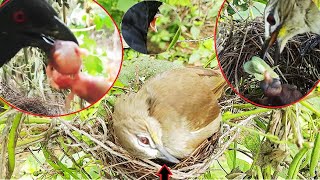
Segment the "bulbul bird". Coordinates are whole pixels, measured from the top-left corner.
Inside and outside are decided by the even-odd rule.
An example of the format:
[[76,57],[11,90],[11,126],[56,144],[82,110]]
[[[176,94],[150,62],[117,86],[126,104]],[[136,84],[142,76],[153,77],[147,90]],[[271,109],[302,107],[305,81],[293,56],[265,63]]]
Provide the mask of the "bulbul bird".
[[285,84],[281,84],[280,79],[278,78],[273,78],[271,77],[269,72],[265,72],[264,77],[265,75],[265,80],[261,81],[260,86],[265,96],[265,98],[261,100],[261,104],[271,106],[280,106],[290,104],[298,100],[303,96],[301,92],[299,91],[295,85]]
[[53,42],[55,39],[72,41],[77,43],[76,38],[70,30],[58,17],[58,15],[46,0],[5,0],[0,7],[0,20],[1,24],[0,29],[0,67],[11,59],[21,48],[29,46],[37,47],[45,51],[49,56]]
[[116,137],[121,146],[134,156],[143,159],[162,159],[174,163],[178,163],[180,158],[184,158],[191,154],[204,140],[210,137],[220,129],[221,116],[218,101],[224,90],[226,83],[219,70],[188,68],[180,68],[164,72],[147,81],[138,92],[120,96],[116,101],[114,108],[113,119],[113,126]]
[[276,42],[276,57],[279,58],[281,53],[289,39],[290,39],[296,35],[308,32],[316,33],[316,34],[320,35],[320,13],[315,3],[311,0],[270,0],[266,6],[264,14],[265,24],[265,36],[266,40],[262,48],[262,52],[263,60],[266,53],[272,45]]
[[127,11],[123,17],[121,24],[122,35],[126,43],[133,49],[139,52],[146,54],[148,53],[147,44],[147,36],[149,28],[154,31],[157,31],[155,24],[157,17],[159,17],[159,8],[162,4],[162,2],[156,1],[143,1],[136,4]]

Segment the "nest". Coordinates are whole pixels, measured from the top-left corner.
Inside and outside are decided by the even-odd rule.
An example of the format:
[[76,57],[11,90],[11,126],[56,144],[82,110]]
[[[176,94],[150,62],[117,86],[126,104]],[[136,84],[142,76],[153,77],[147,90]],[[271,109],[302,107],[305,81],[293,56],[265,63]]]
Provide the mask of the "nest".
[[25,93],[21,91],[20,91],[16,88],[14,88],[7,84],[0,81],[0,97],[2,98],[16,108],[17,108],[28,113],[30,113],[45,116],[56,116],[57,114],[61,114],[64,112],[64,108],[63,103],[64,105],[65,101],[62,97],[56,96],[57,97],[53,100],[45,100],[39,96],[31,97],[26,97]]
[[[264,39],[264,24],[263,19],[258,18],[253,21],[247,22],[238,22],[234,21],[228,22],[222,22],[219,24],[219,28],[217,44],[218,48],[218,55],[223,72],[236,91],[251,101],[257,102],[264,96],[259,86],[259,82],[243,70],[244,63],[250,60],[253,56],[257,56],[261,50]],[[314,48],[309,50],[303,57],[301,54],[301,50],[307,46],[309,40],[314,38],[317,36],[315,35],[307,33],[305,34],[298,35],[291,39],[282,52],[279,62],[274,62],[272,58],[276,52],[273,46],[269,51],[270,56],[267,56],[267,63],[272,67],[278,66],[275,70],[281,79],[281,82],[297,86],[298,90],[303,94],[308,94],[320,78],[320,49],[319,45]]]
[[[129,179],[154,179],[158,178],[157,173],[165,162],[157,160],[138,159],[132,156],[117,143],[112,124],[111,111],[109,107],[105,106],[106,111],[107,113],[99,117],[90,119],[84,122],[77,120],[71,123],[66,121],[61,121],[65,128],[59,132],[63,132],[65,133],[61,136],[68,137],[64,139],[72,139],[73,144],[69,147],[80,147],[84,151],[91,154],[102,162],[104,166],[104,170],[106,178]],[[184,159],[178,164],[166,164],[171,170],[173,179],[194,179],[205,173],[209,169],[213,162],[219,158],[229,146],[234,139],[238,137],[240,130],[238,127],[230,127],[227,125],[223,125],[219,133],[204,141],[189,157]],[[85,136],[92,141],[91,146],[79,139],[75,137],[73,131],[75,131]],[[238,121],[238,125],[243,126],[247,125],[252,120],[250,119],[242,121]],[[224,104],[229,104],[232,100],[229,98],[220,103],[224,108]],[[230,110],[230,105],[227,110],[227,108],[222,111]],[[240,101],[237,97],[236,99]]]

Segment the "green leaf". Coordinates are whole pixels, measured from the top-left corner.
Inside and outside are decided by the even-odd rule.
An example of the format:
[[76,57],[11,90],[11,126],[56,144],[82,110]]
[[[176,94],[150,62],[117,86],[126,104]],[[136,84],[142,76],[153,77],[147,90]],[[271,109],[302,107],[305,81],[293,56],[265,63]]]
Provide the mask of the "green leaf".
[[260,81],[264,80],[264,73],[267,72],[269,73],[272,78],[277,78],[279,77],[273,70],[265,61],[260,58],[256,56],[253,56],[251,60],[245,63],[243,67],[244,67],[245,72],[250,73],[248,74],[254,75],[256,79]]
[[198,51],[194,53],[190,56],[189,61],[188,63],[191,64],[193,64],[201,59],[201,56],[199,52]]
[[200,29],[198,27],[194,26],[192,26],[190,30],[191,34],[193,38],[193,39],[197,39],[199,37],[200,33]]
[[247,133],[243,141],[243,145],[252,152],[255,153],[257,152],[260,147],[260,138],[258,134],[252,133],[248,132],[250,133]]
[[172,40],[168,48],[166,49],[169,50],[170,49],[175,45],[179,38],[181,34],[181,28],[179,27]]
[[175,5],[186,6],[191,6],[192,4],[190,0],[165,0],[165,3],[167,3],[171,5]]
[[83,62],[85,69],[89,74],[94,75],[100,74],[103,73],[103,65],[101,59],[99,57],[91,55],[90,55],[86,57]]
[[119,0],[117,5],[117,9],[125,12],[131,7],[138,2],[134,0]]

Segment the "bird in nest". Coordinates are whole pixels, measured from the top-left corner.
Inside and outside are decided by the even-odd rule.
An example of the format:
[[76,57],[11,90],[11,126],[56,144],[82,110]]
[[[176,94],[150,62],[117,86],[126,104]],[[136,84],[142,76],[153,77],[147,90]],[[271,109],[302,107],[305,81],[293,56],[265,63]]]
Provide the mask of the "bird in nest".
[[57,13],[46,0],[7,0],[2,2],[0,9],[0,20],[1,24],[0,29],[0,67],[11,59],[21,49],[28,46],[41,48],[49,56],[55,40],[57,39],[61,40],[72,41],[78,44],[77,39],[70,30],[58,17]]
[[[290,39],[296,35],[308,32],[316,33],[316,34],[320,35],[320,12],[317,7],[315,3],[311,0],[269,0],[266,6],[264,14],[265,24],[265,41],[260,55],[264,58],[267,52],[272,45],[276,42],[276,50],[275,61],[280,58],[280,54],[283,50],[289,39]],[[316,43],[309,43],[310,47]],[[319,41],[319,38],[314,39]],[[305,48],[308,49],[308,47]]]
[[131,93],[121,96],[117,99],[114,107],[113,120],[113,127],[118,143],[131,154],[136,157],[144,159],[161,159],[173,163],[178,163],[180,159],[188,157],[203,141],[219,131],[221,119],[220,107],[218,101],[224,91],[226,85],[226,81],[218,70],[190,68],[179,68],[163,72],[147,81],[137,93]]

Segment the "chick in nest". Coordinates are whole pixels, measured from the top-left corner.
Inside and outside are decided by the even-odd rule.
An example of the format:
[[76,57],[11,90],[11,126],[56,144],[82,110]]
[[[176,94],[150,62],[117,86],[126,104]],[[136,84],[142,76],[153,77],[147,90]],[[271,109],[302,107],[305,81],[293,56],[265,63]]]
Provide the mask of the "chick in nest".
[[243,67],[246,72],[254,76],[258,80],[260,81],[260,87],[265,97],[262,99],[260,99],[260,104],[268,106],[278,106],[287,105],[292,103],[302,98],[302,94],[295,85],[287,84],[281,84],[279,77],[269,65],[259,57],[254,56],[251,60],[245,63]]

